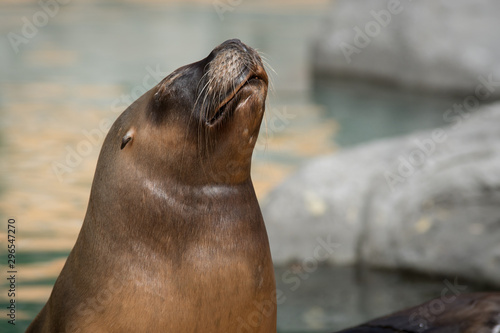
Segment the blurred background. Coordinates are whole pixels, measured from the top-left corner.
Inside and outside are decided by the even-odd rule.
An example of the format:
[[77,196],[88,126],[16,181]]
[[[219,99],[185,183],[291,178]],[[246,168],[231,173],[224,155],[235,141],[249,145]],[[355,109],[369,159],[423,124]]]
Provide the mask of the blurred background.
[[[0,1],[0,196],[2,276],[6,276],[7,218],[16,219],[17,311],[16,327],[6,324],[7,284],[2,282],[0,301],[2,310],[1,332],[22,332],[43,306],[77,236],[84,217],[97,158],[106,132],[104,123],[115,120],[129,104],[178,67],[205,58],[216,45],[235,37],[262,52],[272,81],[263,128],[254,153],[252,176],[268,228],[275,263],[277,286],[286,296],[278,308],[278,332],[329,332],[438,296],[451,284],[456,292],[500,289],[500,175],[500,107],[494,103],[500,96],[500,46],[497,42],[499,4],[492,1],[425,1],[295,0],[91,1],[72,0],[10,1]],[[314,257],[318,246],[327,252],[329,257]]]

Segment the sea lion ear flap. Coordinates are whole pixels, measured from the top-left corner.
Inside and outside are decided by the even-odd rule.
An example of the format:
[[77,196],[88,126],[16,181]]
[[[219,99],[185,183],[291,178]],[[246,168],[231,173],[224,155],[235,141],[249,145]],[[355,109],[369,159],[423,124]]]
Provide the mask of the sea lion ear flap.
[[124,136],[122,139],[121,148],[122,151],[126,145],[133,139],[134,131],[133,129],[130,129]]

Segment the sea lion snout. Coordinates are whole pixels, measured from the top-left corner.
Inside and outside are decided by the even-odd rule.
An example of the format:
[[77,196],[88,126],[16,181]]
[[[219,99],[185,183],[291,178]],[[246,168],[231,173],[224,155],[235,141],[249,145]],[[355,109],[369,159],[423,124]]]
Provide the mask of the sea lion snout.
[[253,49],[247,46],[237,39],[233,39],[225,42],[214,49],[208,58],[209,60],[205,66],[203,76],[199,86],[197,103],[200,108],[200,113],[207,126],[211,126],[221,122],[225,116],[229,116],[239,103],[245,100],[249,96],[244,94],[239,94],[243,87],[250,83],[260,86],[252,93],[264,95],[267,93],[268,78],[261,59],[257,52]]
[[[231,39],[214,48],[207,57],[197,62],[181,67],[168,76],[159,83],[153,96],[150,109],[153,121],[158,124],[168,119],[172,113],[183,111],[183,115],[175,115],[176,118],[187,116],[189,121],[196,117],[198,126],[211,126],[222,123],[222,120],[227,119],[242,100],[238,94],[249,82],[254,88],[253,95],[261,95],[260,101],[265,101],[269,79],[265,70],[262,60],[257,51],[243,43],[238,39]],[[249,96],[245,95],[245,99]]]
[[230,77],[236,80],[248,80],[250,74],[264,81],[267,86],[268,82],[268,77],[261,58],[257,51],[241,42],[239,39],[232,39],[227,41],[226,41],[214,49],[211,54],[207,57],[209,60],[207,64],[212,71],[213,72],[204,73],[210,77],[218,79],[223,76]]
[[[188,182],[192,182],[195,177],[199,182],[240,183],[246,181],[250,176],[250,161],[264,114],[268,85],[268,78],[262,60],[257,51],[237,40],[229,40],[214,48],[207,57],[197,62],[181,67],[168,76],[148,93],[130,107],[130,120],[144,109],[147,127],[125,118],[130,124],[123,124],[117,147],[123,147],[123,153],[132,155],[136,161],[155,161],[172,175],[177,174],[176,178]],[[129,142],[126,132],[133,124],[137,130]],[[196,165],[205,172],[193,175],[188,166]],[[178,141],[182,136],[182,146]],[[153,139],[158,144],[150,144]]]

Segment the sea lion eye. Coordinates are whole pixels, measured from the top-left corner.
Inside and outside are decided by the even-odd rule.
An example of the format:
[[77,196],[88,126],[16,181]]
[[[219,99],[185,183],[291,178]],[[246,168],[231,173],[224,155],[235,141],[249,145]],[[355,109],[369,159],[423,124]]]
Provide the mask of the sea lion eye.
[[129,131],[128,131],[122,139],[121,148],[122,151],[126,145],[133,139],[133,131],[131,130]]

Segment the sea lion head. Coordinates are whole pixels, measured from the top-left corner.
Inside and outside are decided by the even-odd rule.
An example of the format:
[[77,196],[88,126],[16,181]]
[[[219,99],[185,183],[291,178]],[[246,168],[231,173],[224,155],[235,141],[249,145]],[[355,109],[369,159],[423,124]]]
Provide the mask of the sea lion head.
[[268,84],[268,78],[261,59],[256,51],[236,39],[227,41],[218,46],[203,60],[179,68],[165,78],[156,86],[140,98],[123,114],[118,135],[122,137],[119,146],[121,153],[130,154],[137,164],[148,163],[150,167],[163,170],[179,181],[193,183],[213,183],[228,184],[241,183],[249,179],[251,158],[263,117]]

